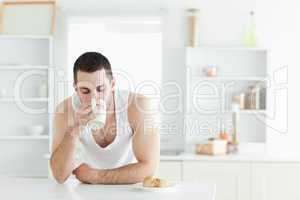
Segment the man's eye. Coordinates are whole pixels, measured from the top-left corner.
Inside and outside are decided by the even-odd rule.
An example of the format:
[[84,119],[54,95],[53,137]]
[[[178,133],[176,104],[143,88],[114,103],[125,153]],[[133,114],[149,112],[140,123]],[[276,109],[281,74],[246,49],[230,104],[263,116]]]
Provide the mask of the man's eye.
[[80,91],[84,94],[88,94],[89,92],[89,90],[82,90]]
[[97,92],[103,92],[104,91],[104,87],[102,86],[103,87],[99,86],[95,89],[97,89]]

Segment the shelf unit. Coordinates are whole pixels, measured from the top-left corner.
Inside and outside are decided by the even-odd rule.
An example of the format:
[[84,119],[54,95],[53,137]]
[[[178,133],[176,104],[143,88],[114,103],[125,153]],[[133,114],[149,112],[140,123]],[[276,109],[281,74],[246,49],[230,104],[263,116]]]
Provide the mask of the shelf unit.
[[[267,75],[268,69],[268,50],[264,48],[236,46],[208,46],[190,47],[186,48],[186,90],[185,127],[186,143],[193,144],[208,138],[215,137],[225,125],[226,132],[230,133],[232,128],[232,110],[231,105],[233,96],[246,91],[249,86],[260,84],[266,87],[268,83],[268,79]],[[238,134],[240,142],[265,142],[266,136],[266,127],[265,123],[267,111],[266,99],[268,98],[266,93],[263,100],[264,102],[263,109],[240,109],[240,122],[238,126]],[[211,65],[217,66],[217,76],[211,77],[207,77],[204,70]]]
[[[53,38],[49,35],[0,35],[0,69],[1,73],[0,88],[1,93],[0,96],[0,119],[3,125],[1,126],[0,137],[0,157],[5,159],[0,160],[0,175],[7,175],[11,176],[18,175],[44,177],[48,176],[48,164],[43,155],[49,153],[50,141],[52,118],[51,114],[53,98],[52,90],[53,78]],[[28,133],[28,128],[37,125],[41,125],[45,128],[41,135],[35,135]],[[28,110],[38,111],[40,112],[28,112]],[[31,166],[34,160],[35,166]]]

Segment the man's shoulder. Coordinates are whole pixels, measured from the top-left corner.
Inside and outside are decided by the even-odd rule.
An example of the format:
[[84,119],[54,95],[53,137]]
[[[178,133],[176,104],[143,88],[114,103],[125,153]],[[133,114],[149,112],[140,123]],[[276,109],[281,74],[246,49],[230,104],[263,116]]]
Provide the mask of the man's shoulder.
[[129,90],[128,99],[128,108],[132,108],[133,109],[139,107],[137,106],[141,106],[144,107],[146,103],[149,103],[150,102],[150,98],[144,95],[139,93],[131,92]]
[[134,118],[139,118],[153,111],[153,99],[142,94],[131,92],[129,92],[128,101],[128,112],[131,119]]
[[71,97],[71,96],[64,99],[58,103],[55,109],[55,113],[64,114],[68,114],[71,110],[72,112],[72,106]]

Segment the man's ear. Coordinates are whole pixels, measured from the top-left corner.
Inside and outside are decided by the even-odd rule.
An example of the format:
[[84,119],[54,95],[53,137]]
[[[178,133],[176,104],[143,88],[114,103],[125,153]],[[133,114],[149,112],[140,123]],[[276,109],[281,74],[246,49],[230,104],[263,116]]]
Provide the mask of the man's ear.
[[115,83],[116,81],[114,77],[113,77],[111,81],[112,92],[113,91],[115,91]]
[[77,92],[77,88],[75,82],[73,82],[73,87],[76,92]]

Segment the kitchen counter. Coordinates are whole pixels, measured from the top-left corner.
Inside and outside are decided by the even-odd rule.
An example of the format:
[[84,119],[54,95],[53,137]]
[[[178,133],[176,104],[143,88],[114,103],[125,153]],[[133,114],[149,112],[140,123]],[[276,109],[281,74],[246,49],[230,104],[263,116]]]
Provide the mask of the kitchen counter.
[[76,180],[70,179],[64,184],[58,184],[54,181],[49,179],[26,178],[0,177],[1,199],[19,200],[23,199],[38,200],[42,199],[45,200],[86,200],[103,199],[107,200],[111,199],[134,200],[134,199],[141,200],[150,200],[154,199],[158,200],[163,199],[169,199],[173,200],[186,199],[192,200],[200,198],[204,200],[213,200],[215,195],[215,184],[202,184],[198,182],[179,182],[175,187],[170,190],[164,191],[146,191],[141,189],[134,185],[94,185],[82,184]]
[[240,150],[238,153],[226,155],[217,156],[203,155],[196,155],[194,149],[194,145],[189,145],[186,147],[186,151],[177,155],[161,155],[160,158],[161,161],[214,161],[218,162],[218,161],[222,162],[226,161],[231,162],[300,162],[300,156],[293,153],[284,152],[280,154],[273,153],[268,150],[266,144],[254,143],[246,143],[240,145]]

